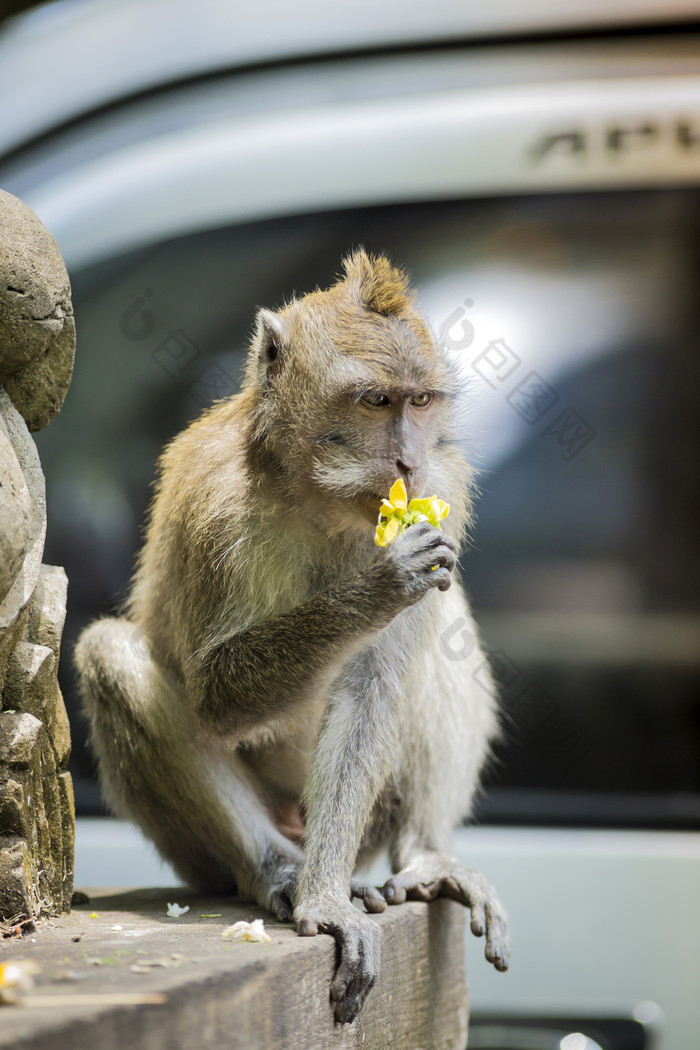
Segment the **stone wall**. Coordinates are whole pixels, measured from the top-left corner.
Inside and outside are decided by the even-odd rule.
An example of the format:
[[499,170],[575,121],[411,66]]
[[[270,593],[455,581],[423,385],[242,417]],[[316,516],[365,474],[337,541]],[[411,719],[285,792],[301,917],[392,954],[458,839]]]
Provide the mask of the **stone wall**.
[[56,677],[65,611],[67,581],[64,569],[41,564],[46,526],[45,485],[37,450],[30,433],[48,425],[61,407],[72,373],[75,339],[68,275],[55,242],[32,210],[10,194],[0,191],[0,931],[7,934],[30,925],[37,917],[69,910],[73,879],[74,809],[70,774],[65,771],[70,751],[70,728]]

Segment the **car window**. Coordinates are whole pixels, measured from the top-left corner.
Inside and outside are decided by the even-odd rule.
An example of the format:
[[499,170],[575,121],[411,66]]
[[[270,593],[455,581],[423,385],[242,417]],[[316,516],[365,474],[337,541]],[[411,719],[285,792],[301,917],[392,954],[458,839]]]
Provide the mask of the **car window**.
[[[388,255],[413,274],[422,306],[456,361],[465,382],[464,449],[479,471],[478,516],[460,566],[501,685],[504,728],[477,815],[484,821],[700,826],[700,716],[699,501],[697,467],[700,439],[697,289],[700,198],[695,190],[678,189],[429,202],[323,212],[220,228],[160,243],[71,273],[79,341],[75,376],[61,416],[37,438],[47,478],[49,515],[46,560],[66,565],[70,581],[67,647],[88,619],[114,609],[126,591],[142,529],[157,458],[164,444],[215,399],[236,392],[256,307],[279,305],[289,296],[332,282],[344,253],[357,243]],[[68,659],[63,658],[63,685],[75,730],[73,766],[79,811],[94,812],[99,807]],[[457,628],[442,640],[445,658],[460,662],[468,644]]]

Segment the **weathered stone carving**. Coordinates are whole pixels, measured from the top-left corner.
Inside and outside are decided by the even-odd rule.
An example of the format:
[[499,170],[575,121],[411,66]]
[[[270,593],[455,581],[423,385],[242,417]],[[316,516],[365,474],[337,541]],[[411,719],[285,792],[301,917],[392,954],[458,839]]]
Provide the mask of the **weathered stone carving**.
[[71,378],[75,341],[68,275],[54,240],[30,208],[11,195],[0,190],[0,929],[25,925],[42,915],[69,910],[73,879],[74,809],[70,775],[65,771],[70,751],[70,728],[56,677],[65,611],[67,580],[63,568],[41,565],[46,527],[45,483],[37,451],[29,432],[45,427],[59,411]]

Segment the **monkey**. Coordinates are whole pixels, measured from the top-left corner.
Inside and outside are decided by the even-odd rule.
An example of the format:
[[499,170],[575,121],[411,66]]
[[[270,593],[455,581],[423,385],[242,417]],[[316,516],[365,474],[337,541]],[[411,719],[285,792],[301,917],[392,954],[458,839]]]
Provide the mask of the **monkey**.
[[[380,951],[379,928],[369,915],[410,899],[454,898],[471,910],[471,931],[485,938],[485,956],[500,971],[508,968],[510,946],[507,916],[491,884],[447,855],[449,833],[468,814],[484,763],[498,732],[497,701],[469,606],[455,572],[459,547],[472,520],[474,473],[460,450],[458,420],[462,383],[452,361],[420,312],[408,276],[387,259],[358,248],[348,255],[336,283],[287,301],[281,309],[259,308],[240,393],[216,403],[165,448],[132,588],[121,615],[97,619],[78,638],[76,662],[105,799],[116,813],[134,821],[186,883],[202,891],[236,894],[295,924],[300,936],[330,933],[337,941],[339,963],[329,991],[337,1023],[353,1022],[378,977]],[[400,477],[410,498],[435,493],[452,506],[441,530],[428,523],[413,524],[382,549],[373,542],[380,500]],[[458,662],[446,658],[440,639],[461,617],[475,641],[470,654]],[[381,851],[388,851],[392,874],[381,889],[362,882],[355,870]]]

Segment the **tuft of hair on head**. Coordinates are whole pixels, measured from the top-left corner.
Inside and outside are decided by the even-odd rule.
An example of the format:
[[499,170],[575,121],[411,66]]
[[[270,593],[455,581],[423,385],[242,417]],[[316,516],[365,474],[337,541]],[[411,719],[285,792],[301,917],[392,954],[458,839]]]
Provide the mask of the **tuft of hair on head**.
[[384,316],[395,315],[413,306],[413,293],[410,287],[408,278],[404,271],[392,265],[386,257],[368,254],[364,249],[358,248],[343,259],[343,267],[346,275],[345,282],[356,294],[361,304],[370,310]]

